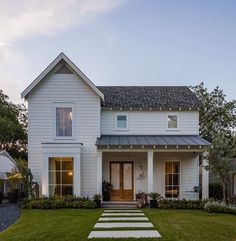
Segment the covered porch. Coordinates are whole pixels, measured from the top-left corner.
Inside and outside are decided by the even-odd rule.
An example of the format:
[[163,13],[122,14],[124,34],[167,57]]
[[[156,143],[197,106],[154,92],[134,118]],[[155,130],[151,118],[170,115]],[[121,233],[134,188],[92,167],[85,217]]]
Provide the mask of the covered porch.
[[[208,198],[208,172],[203,167],[202,172],[202,180],[199,180],[199,157],[204,152],[204,148],[208,143],[199,137],[195,136],[187,137],[185,136],[181,138],[176,136],[164,137],[153,136],[149,138],[142,136],[141,139],[136,136],[132,136],[133,144],[130,140],[130,136],[126,136],[126,141],[124,136],[103,136],[97,140],[97,193],[102,193],[102,181],[105,180],[111,182],[113,186],[111,197],[111,201],[135,201],[137,193],[143,193],[158,192],[164,197],[169,198],[190,199],[195,200],[199,198],[199,192],[193,189],[199,189],[200,182],[202,185],[202,198]],[[158,144],[163,138],[165,145]],[[137,141],[135,146],[134,141]],[[154,144],[149,141],[152,140]]]

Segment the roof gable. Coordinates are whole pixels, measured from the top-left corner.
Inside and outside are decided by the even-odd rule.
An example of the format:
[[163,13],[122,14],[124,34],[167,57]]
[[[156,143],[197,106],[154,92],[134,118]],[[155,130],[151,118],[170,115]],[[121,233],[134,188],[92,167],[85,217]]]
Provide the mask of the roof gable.
[[88,84],[97,95],[103,100],[104,100],[104,96],[103,94],[94,84],[76,65],[63,53],[60,53],[54,60],[38,77],[21,93],[21,97],[27,99],[28,94],[39,84],[41,80],[45,78],[53,68],[57,66],[61,61],[65,61],[66,65],[68,65],[71,70],[72,70],[82,78],[86,84]]
[[10,161],[14,164],[16,164],[14,160],[7,151],[3,150],[1,151],[0,152],[0,156],[2,156],[6,157],[10,160],[12,160]]

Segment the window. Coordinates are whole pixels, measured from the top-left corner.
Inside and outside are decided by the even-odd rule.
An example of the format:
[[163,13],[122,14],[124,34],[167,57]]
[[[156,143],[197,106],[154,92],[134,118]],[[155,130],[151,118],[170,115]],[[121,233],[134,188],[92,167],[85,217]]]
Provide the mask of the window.
[[180,189],[179,190],[180,174],[180,166],[179,162],[166,162],[165,165],[165,197],[168,198],[178,198]]
[[73,167],[73,158],[71,157],[52,157],[50,158],[49,159],[49,195],[51,196],[55,195],[64,196],[69,195],[73,195],[73,174],[74,176]]
[[117,115],[116,126],[117,129],[127,129],[127,115]]
[[72,123],[73,119],[73,110],[72,106],[58,106],[58,104],[55,108],[55,114],[56,124],[55,122],[56,128],[56,137],[72,137],[73,133],[73,127]]
[[168,129],[177,129],[178,127],[178,119],[177,115],[168,115],[167,120],[167,125]]

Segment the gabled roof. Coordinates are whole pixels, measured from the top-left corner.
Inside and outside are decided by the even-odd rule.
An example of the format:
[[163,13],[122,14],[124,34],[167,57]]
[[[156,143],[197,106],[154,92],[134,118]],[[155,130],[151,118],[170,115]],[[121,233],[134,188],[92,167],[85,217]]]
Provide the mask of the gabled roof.
[[35,86],[37,86],[42,79],[61,61],[64,60],[69,67],[85,81],[101,98],[103,100],[104,100],[104,96],[103,94],[94,84],[76,65],[63,53],[60,53],[54,60],[38,77],[21,93],[21,97],[27,99],[28,94],[33,90]]
[[7,151],[4,150],[0,150],[0,156],[4,156],[8,158],[12,161],[13,164],[16,164],[14,160]]
[[202,107],[202,104],[191,90],[186,86],[97,86],[98,88],[104,95],[105,101],[104,99],[103,106],[105,107],[140,108],[176,108],[198,108]]

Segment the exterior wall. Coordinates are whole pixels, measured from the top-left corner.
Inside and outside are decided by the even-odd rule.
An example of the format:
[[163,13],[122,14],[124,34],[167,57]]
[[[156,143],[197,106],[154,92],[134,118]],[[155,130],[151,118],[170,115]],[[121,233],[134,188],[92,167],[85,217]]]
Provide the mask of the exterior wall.
[[[43,160],[41,143],[50,142],[61,143],[83,143],[81,151],[81,195],[90,195],[96,192],[96,154],[97,152],[95,144],[96,140],[100,135],[100,100],[96,93],[79,77],[73,74],[51,74],[36,87],[33,90],[28,97],[28,118],[29,122],[28,135],[28,162],[34,176],[35,181],[37,181],[41,188],[42,180],[42,170]],[[75,123],[75,138],[59,140],[54,138],[54,102],[67,102],[74,103],[75,111],[73,120]]]
[[[194,193],[190,192],[194,186],[199,186],[199,159],[197,154],[189,153],[181,153],[175,152],[171,153],[166,152],[154,153],[154,176],[154,192],[158,192],[165,198],[165,161],[180,161],[180,198],[193,199],[198,199],[198,193]],[[109,171],[109,161],[133,161],[134,165],[134,194],[140,192],[148,193],[147,184],[147,152],[104,152],[103,155],[103,180],[110,180]],[[142,166],[143,174],[142,178],[139,178],[139,168],[141,164]]]
[[[199,135],[199,113],[196,111],[183,111],[177,112],[155,111],[131,111],[127,112],[107,111],[102,111],[101,116],[101,134],[106,135],[131,135],[135,134],[144,135],[177,135]],[[118,113],[127,114],[128,118],[128,130],[116,130],[115,126],[116,124],[116,116]],[[167,130],[167,114],[174,113],[178,115],[179,122],[179,126],[178,130]]]
[[164,153],[155,153],[154,158],[154,192],[158,192],[159,193],[163,196],[165,196],[165,162],[168,161],[179,161],[180,163],[180,198],[193,199],[197,199],[198,195],[196,196],[197,193],[193,193],[189,192],[193,189],[194,186],[199,186],[199,158],[197,154],[189,153],[179,153],[175,152],[171,153],[167,153],[163,152]]
[[5,173],[7,172],[11,172],[12,170],[15,166],[15,165],[12,161],[12,160],[8,158],[8,157],[4,155],[0,155],[0,179],[5,179],[6,177]]

